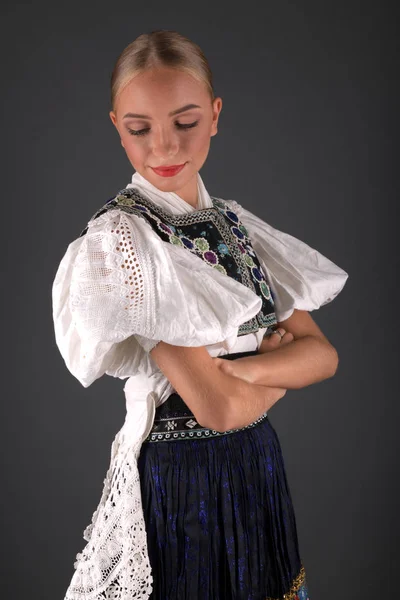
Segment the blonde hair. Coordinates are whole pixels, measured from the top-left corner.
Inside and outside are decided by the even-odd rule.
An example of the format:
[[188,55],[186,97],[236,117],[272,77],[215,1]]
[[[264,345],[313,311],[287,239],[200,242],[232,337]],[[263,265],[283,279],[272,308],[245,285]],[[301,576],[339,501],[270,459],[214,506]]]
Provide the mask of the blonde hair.
[[186,72],[206,85],[212,102],[215,97],[212,79],[212,73],[207,60],[200,47],[189,39],[175,31],[167,30],[156,30],[149,33],[142,34],[127,46],[119,56],[113,69],[111,77],[111,102],[112,110],[115,111],[116,97],[133,78],[147,70],[158,67],[167,67]]

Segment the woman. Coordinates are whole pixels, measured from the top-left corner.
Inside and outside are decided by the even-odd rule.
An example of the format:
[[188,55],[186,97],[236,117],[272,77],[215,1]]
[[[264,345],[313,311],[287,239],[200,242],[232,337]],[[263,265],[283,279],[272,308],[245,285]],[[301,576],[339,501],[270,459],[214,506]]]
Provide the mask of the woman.
[[208,155],[211,137],[216,135],[222,100],[214,95],[210,68],[200,48],[179,33],[161,30],[139,36],[119,57],[112,75],[111,118],[134,172],[131,183],[97,211],[79,237],[68,246],[53,283],[53,312],[57,344],[69,370],[86,387],[104,374],[125,379],[126,418],[112,445],[111,460],[100,503],[83,535],[88,544],[77,556],[74,575],[64,599],[232,599],[308,599],[305,570],[300,557],[294,512],[278,438],[266,413],[290,389],[300,388],[333,376],[338,365],[338,354],[308,313],[331,300],[342,290],[348,274],[303,242],[270,226],[236,201],[211,197],[198,174]]

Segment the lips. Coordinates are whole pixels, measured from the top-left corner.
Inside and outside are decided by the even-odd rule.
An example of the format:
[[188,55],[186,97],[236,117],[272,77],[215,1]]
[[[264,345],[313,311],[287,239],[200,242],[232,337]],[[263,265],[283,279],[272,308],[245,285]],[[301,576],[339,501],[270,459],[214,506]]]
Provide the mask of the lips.
[[186,163],[184,163],[180,165],[174,165],[166,167],[152,168],[155,173],[161,176],[166,177],[171,177],[179,173],[184,167]]

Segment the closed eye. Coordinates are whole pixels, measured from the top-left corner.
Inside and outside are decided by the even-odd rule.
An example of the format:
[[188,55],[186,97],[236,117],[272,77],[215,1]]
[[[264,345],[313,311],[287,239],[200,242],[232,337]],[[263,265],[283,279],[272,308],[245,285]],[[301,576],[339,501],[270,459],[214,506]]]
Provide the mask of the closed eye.
[[[177,128],[181,130],[188,130],[197,126],[199,122],[199,120],[189,124],[182,124],[178,122],[176,124]],[[150,131],[150,128],[146,128],[139,130],[135,130],[128,128],[128,132],[132,135],[138,136],[145,135]]]

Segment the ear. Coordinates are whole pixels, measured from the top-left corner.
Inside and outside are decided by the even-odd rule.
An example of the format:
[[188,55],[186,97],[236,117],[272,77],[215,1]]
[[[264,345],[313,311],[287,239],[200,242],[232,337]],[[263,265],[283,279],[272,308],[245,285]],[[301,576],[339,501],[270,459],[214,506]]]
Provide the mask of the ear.
[[116,115],[115,115],[114,111],[110,111],[109,115],[112,122],[115,127],[117,127],[116,123],[117,123]]
[[[110,111],[109,115],[112,122],[115,127],[119,133],[117,125],[117,121],[116,116],[114,112],[115,111]],[[120,140],[122,147],[124,147],[124,145],[121,137]]]
[[218,131],[218,126],[217,128],[219,116],[222,108],[222,98],[218,97],[214,99],[213,104],[213,119],[211,129],[211,136],[215,136]]

